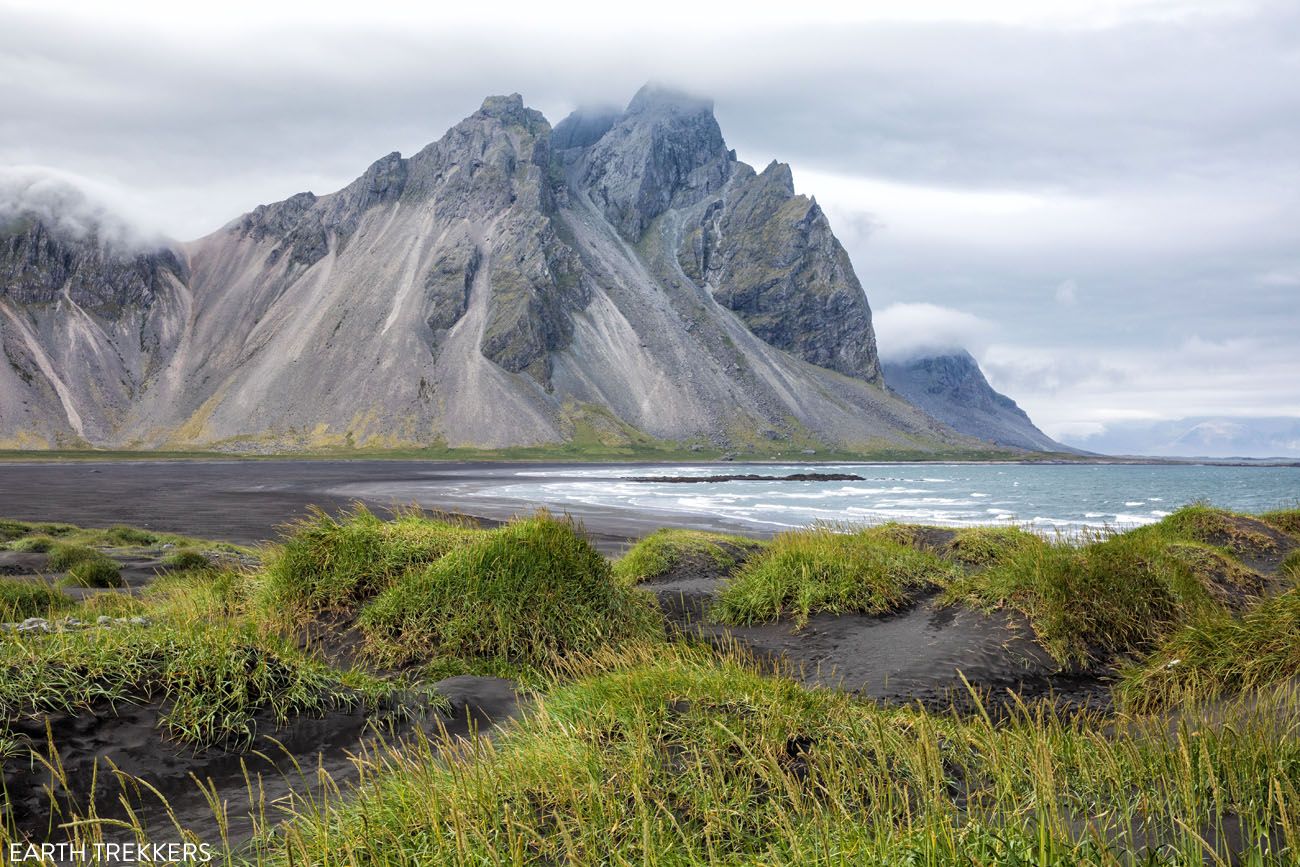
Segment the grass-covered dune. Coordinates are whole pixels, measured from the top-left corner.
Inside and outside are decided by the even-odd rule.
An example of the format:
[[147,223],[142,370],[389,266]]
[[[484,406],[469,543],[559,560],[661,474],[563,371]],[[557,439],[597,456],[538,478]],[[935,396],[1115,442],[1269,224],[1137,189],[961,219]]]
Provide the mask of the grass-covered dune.
[[[49,575],[9,576],[0,583],[8,618],[47,617],[49,630],[0,633],[0,706],[7,777],[31,746],[15,735],[54,715],[109,714],[131,706],[157,706],[159,739],[201,751],[247,744],[267,727],[423,694],[447,674],[508,676],[532,695],[521,718],[494,738],[453,748],[419,734],[364,758],[360,784],[325,788],[289,807],[286,824],[261,810],[253,817],[254,841],[238,856],[260,864],[368,864],[1292,864],[1300,860],[1300,697],[1293,686],[1300,675],[1300,511],[1250,517],[1193,505],[1139,531],[1053,540],[1012,528],[818,527],[760,540],[669,529],[648,536],[611,564],[572,521],[540,512],[488,530],[449,516],[403,512],[386,521],[361,508],[336,516],[318,512],[287,528],[280,543],[223,563],[208,542],[2,522],[5,564],[121,562],[151,545],[159,576],[146,586],[59,588]],[[1003,695],[997,713],[985,712],[978,695],[951,707],[870,701],[753,657],[744,645],[745,628],[778,623],[793,644],[839,618],[884,623],[921,604],[940,610],[1013,613],[1049,661],[1112,696],[1102,711]],[[669,628],[664,596],[684,586],[701,598],[702,629]],[[132,832],[92,817],[61,831],[81,840]],[[203,794],[223,812],[248,792]],[[192,832],[209,841],[226,825],[215,819]],[[10,824],[0,842],[36,832]]]
[[448,757],[421,748],[393,754],[375,768],[357,792],[305,814],[255,852],[255,861],[273,864],[575,864],[1198,865],[1245,852],[1251,864],[1295,863],[1300,743],[1282,710],[1295,706],[1294,693],[1270,694],[1255,705],[1217,709],[1224,726],[1169,725],[1157,717],[1134,719],[1119,727],[1104,720],[1028,708],[996,723],[982,715],[960,717],[860,703],[840,692],[804,689],[785,677],[759,674],[746,662],[677,647],[595,660],[581,677],[554,685],[537,708],[495,742]]

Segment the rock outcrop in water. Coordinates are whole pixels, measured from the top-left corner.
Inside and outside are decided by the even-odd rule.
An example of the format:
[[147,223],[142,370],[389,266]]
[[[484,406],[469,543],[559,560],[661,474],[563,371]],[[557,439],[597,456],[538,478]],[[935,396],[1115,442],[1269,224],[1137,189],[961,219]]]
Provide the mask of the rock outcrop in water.
[[889,387],[938,420],[965,434],[1002,446],[1035,451],[1071,452],[1075,450],[1056,442],[1039,430],[1014,400],[994,390],[989,384],[975,359],[962,349],[945,354],[915,358],[905,361],[886,361],[883,366],[885,380]]
[[319,196],[306,192],[260,207],[198,241],[130,251],[59,232],[29,214],[0,227],[0,335],[7,361],[0,369],[0,445],[27,447],[83,445],[277,450],[334,446],[528,446],[574,441],[641,442],[653,439],[741,448],[756,441],[862,449],[928,449],[978,446],[883,388],[867,299],[817,202],[794,193],[789,167],[776,162],[757,173],[728,150],[707,101],[648,86],[623,111],[583,110],[552,128],[517,95],[497,97],[410,158],[389,153],[342,190]]

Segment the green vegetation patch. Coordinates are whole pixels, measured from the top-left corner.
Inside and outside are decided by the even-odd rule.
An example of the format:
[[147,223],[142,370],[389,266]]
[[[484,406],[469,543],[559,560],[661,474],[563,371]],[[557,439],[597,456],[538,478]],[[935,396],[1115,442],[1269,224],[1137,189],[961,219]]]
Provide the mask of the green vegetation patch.
[[663,626],[649,597],[614,580],[610,565],[568,519],[557,519],[544,512],[480,534],[422,570],[408,571],[363,610],[359,621],[382,655],[404,659],[437,657],[493,659],[526,666],[545,667],[572,653],[588,653],[633,639],[660,635]]
[[1132,865],[1230,863],[1238,851],[1273,852],[1249,863],[1282,865],[1299,844],[1296,802],[1271,792],[1294,792],[1300,749],[1273,702],[1267,709],[1228,709],[1231,725],[1170,731],[1164,721],[1151,719],[1106,732],[1092,717],[1062,716],[1049,705],[1026,710],[1003,722],[860,704],[838,691],[802,689],[789,680],[679,649],[557,688],[493,743],[451,754],[424,748],[395,757],[345,798],[303,812],[282,835],[265,840],[257,860],[264,863],[630,864]]
[[1140,534],[1148,533],[1165,537],[1195,541],[1223,548],[1237,556],[1261,556],[1278,551],[1278,542],[1269,524],[1259,519],[1200,504],[1194,504],[1179,509],[1157,524],[1131,531]]
[[686,560],[704,561],[720,572],[729,571],[762,547],[762,543],[745,537],[702,531],[664,528],[656,531],[641,539],[614,564],[614,575],[629,585],[670,573]]
[[1040,544],[1040,538],[1034,534],[1016,527],[973,527],[959,530],[944,547],[943,556],[966,568],[976,569],[989,567],[1004,562],[1022,552],[1034,548]]
[[8,578],[0,578],[0,622],[6,623],[19,621],[32,617],[45,617],[64,612],[75,604],[73,600],[56,588],[40,581],[15,580]]
[[52,537],[41,534],[20,538],[10,543],[8,547],[12,551],[31,553],[42,553],[49,552],[57,543]]
[[479,537],[484,532],[459,521],[432,519],[417,511],[399,512],[392,521],[384,521],[360,505],[337,519],[318,509],[289,528],[281,545],[270,554],[258,591],[258,602],[265,608],[304,613],[351,608],[383,591],[408,570],[434,562],[448,552]]
[[914,598],[918,590],[945,585],[953,576],[953,568],[934,555],[883,537],[874,529],[847,534],[823,527],[786,532],[775,537],[763,551],[746,562],[723,589],[710,615],[722,623],[741,625],[792,617],[798,625],[804,624],[813,613],[855,613],[882,614],[899,609]]
[[968,575],[949,587],[948,599],[969,601],[983,608],[1014,607],[1027,616],[1044,647],[1061,663],[1085,666],[1109,661],[1114,656],[1138,651],[1200,612],[1241,604],[1260,588],[1263,579],[1216,549],[1200,543],[1181,541],[1165,527],[1157,525],[1080,545],[1026,537],[990,568]]
[[101,544],[107,547],[144,547],[158,543],[161,538],[156,534],[149,531],[124,525],[116,525],[102,532],[102,540]]
[[1294,537],[1300,537],[1300,508],[1295,509],[1277,510],[1260,515],[1259,519],[1273,527]]
[[201,552],[192,548],[181,548],[170,552],[162,558],[162,566],[169,571],[181,571],[212,568],[212,564],[208,557]]
[[84,545],[64,542],[60,542],[49,549],[48,567],[54,571],[65,571],[80,563],[93,561],[104,557],[104,555],[94,549]]
[[63,583],[67,585],[91,588],[112,588],[124,586],[119,564],[114,560],[97,552],[95,557],[79,560],[68,568]]
[[1300,675],[1300,589],[1293,585],[1300,577],[1300,551],[1291,553],[1281,570],[1293,586],[1278,595],[1257,600],[1244,611],[1214,610],[1173,632],[1147,658],[1127,668],[1115,691],[1122,706],[1131,710],[1148,711],[1177,705],[1193,699],[1212,698],[1294,682]]
[[106,704],[164,702],[163,724],[172,736],[193,744],[248,741],[255,733],[254,715],[267,712],[280,724],[299,714],[314,713],[355,700],[333,671],[298,652],[289,642],[241,626],[189,623],[179,626],[161,623],[144,626],[121,625],[108,628],[89,628],[10,638],[0,643],[0,720],[62,711],[87,713]]

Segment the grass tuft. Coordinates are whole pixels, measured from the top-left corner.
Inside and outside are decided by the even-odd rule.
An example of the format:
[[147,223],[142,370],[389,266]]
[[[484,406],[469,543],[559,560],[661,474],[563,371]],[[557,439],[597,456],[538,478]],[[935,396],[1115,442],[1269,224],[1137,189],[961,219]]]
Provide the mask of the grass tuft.
[[88,546],[64,542],[60,542],[49,549],[48,567],[54,571],[65,571],[79,563],[96,560],[104,555]]
[[516,520],[496,530],[483,532],[422,570],[408,571],[363,610],[359,622],[381,655],[403,659],[441,657],[495,660],[527,667],[544,667],[567,655],[661,634],[662,622],[648,597],[615,581],[609,563],[571,522],[540,512],[534,517]]
[[116,525],[102,532],[103,545],[110,547],[143,547],[155,544],[159,541],[159,536],[152,532],[125,525]]
[[9,544],[8,548],[13,551],[31,553],[48,553],[56,543],[52,537],[45,535],[35,535],[21,538]]
[[211,568],[212,564],[208,557],[199,551],[191,548],[182,548],[170,552],[162,558],[162,566],[169,571],[181,571]]
[[897,610],[914,598],[917,590],[944,585],[954,576],[951,568],[934,555],[882,537],[875,529],[843,534],[825,526],[781,533],[764,550],[745,563],[722,591],[710,614],[721,623],[740,625],[791,617],[801,626],[812,614],[858,612],[868,614],[882,614]]
[[985,568],[1004,562],[1019,553],[1033,548],[1040,544],[1040,537],[1016,527],[974,527],[958,530],[954,536],[944,547],[943,556],[966,568]]
[[408,570],[435,561],[451,550],[476,538],[483,532],[463,523],[431,519],[417,511],[401,512],[391,521],[383,521],[363,506],[337,518],[315,509],[310,516],[290,526],[280,547],[271,553],[258,589],[259,603],[264,608],[305,613],[351,608],[383,591]]
[[763,546],[759,541],[739,536],[701,531],[665,528],[656,531],[641,539],[614,564],[614,574],[619,580],[632,584],[662,576],[672,571],[685,561],[695,559],[704,561],[723,572],[731,569]]
[[0,622],[10,622],[19,621],[32,617],[45,617],[64,612],[75,604],[73,600],[54,587],[44,582],[15,580],[7,578],[0,578]]
[[93,557],[79,560],[68,568],[63,583],[69,586],[76,586],[90,588],[112,588],[124,586],[119,563],[101,553]]
[[1196,616],[1228,606],[1241,607],[1262,586],[1262,578],[1216,548],[1188,539],[1219,526],[1213,511],[1194,506],[1178,519],[1079,544],[1059,540],[1049,541],[1026,535],[991,567],[964,577],[951,586],[947,595],[951,601],[966,600],[986,609],[1009,606],[1026,614],[1044,647],[1062,664],[1084,666],[1107,663],[1117,655],[1147,651],[1154,641]]

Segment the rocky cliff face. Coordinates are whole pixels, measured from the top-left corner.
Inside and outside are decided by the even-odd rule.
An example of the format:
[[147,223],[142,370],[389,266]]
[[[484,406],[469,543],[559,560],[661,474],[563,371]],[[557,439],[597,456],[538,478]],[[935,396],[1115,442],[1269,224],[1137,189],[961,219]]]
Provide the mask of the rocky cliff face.
[[1075,450],[1056,442],[1040,431],[1014,400],[996,391],[990,386],[974,358],[967,352],[958,350],[944,355],[917,358],[900,362],[885,362],[883,368],[885,380],[889,387],[938,420],[965,434],[1002,446],[1037,451],[1070,452]]
[[89,239],[52,241],[41,222],[29,220],[6,235],[0,248],[0,332],[10,362],[0,374],[0,440],[31,445],[192,446],[238,449],[425,445],[500,447],[565,442],[579,435],[613,441],[648,437],[737,447],[758,439],[867,449],[952,447],[973,444],[882,388],[869,307],[846,256],[815,201],[794,194],[789,168],[776,162],[759,174],[728,151],[708,102],[648,86],[622,111],[579,111],[553,129],[517,95],[496,98],[409,159],[390,153],[337,193],[305,193],[256,209],[197,242],[126,254]]
[[149,381],[178,345],[184,329],[180,322],[188,305],[187,272],[176,252],[166,247],[144,251],[99,237],[93,228],[85,235],[25,215],[0,226],[0,337],[5,363],[0,368],[0,442],[14,447],[42,447],[57,443],[109,441]]

